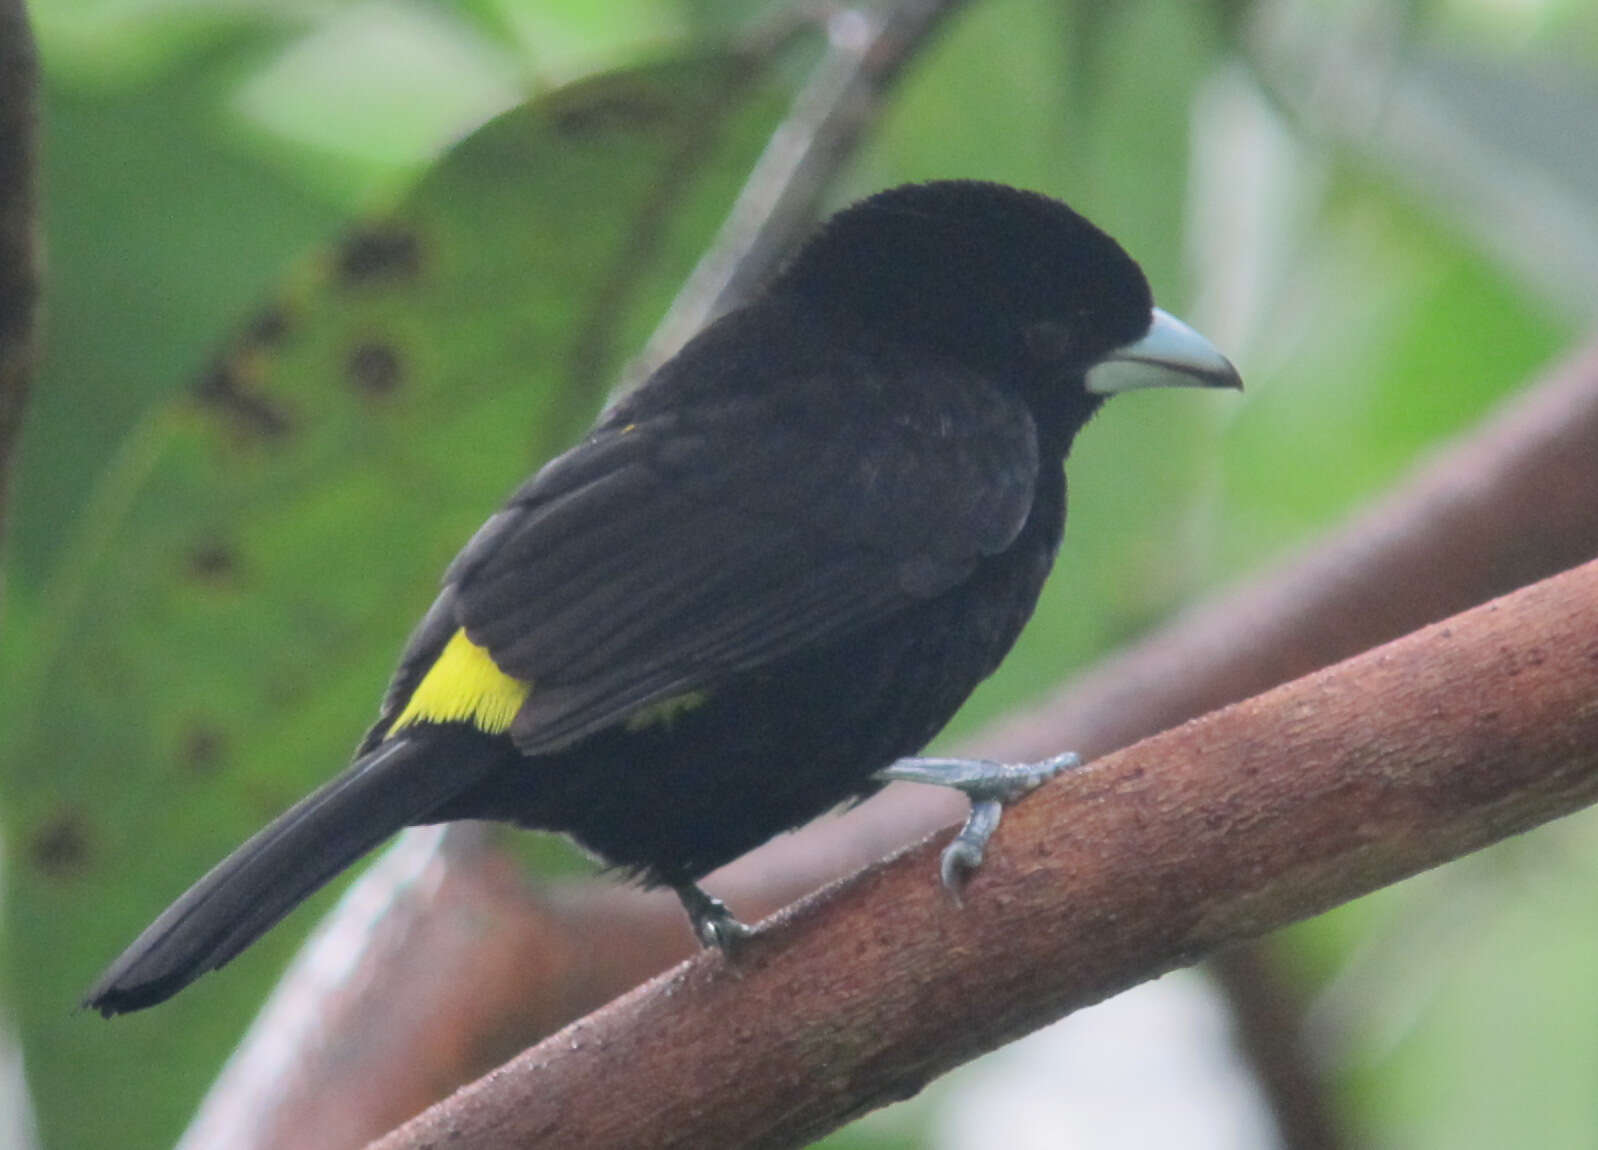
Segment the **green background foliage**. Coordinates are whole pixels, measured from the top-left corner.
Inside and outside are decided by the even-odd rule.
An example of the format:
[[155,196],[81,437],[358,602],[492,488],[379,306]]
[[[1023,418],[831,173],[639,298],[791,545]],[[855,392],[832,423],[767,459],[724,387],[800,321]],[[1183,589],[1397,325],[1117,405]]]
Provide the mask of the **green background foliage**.
[[[804,38],[756,57],[729,49],[756,7],[710,0],[337,2],[282,8],[211,1],[37,2],[32,9],[44,54],[49,332],[12,507],[0,665],[0,826],[5,842],[0,1014],[23,1052],[42,1146],[169,1145],[315,913],[301,911],[235,964],[158,1011],[108,1024],[72,1007],[99,967],[180,888],[282,806],[338,767],[374,711],[390,661],[452,552],[523,474],[577,437],[704,248],[817,52]],[[1598,146],[1589,133],[1598,22],[1581,3],[1412,5],[973,0],[910,67],[830,193],[833,204],[901,180],[968,175],[1059,194],[1117,236],[1144,265],[1159,299],[1234,355],[1250,386],[1243,399],[1146,393],[1111,404],[1071,459],[1072,515],[1057,575],[1018,650],[955,723],[956,735],[1031,699],[1199,595],[1306,542],[1399,478],[1430,447],[1471,426],[1591,322],[1593,284],[1512,254],[1540,249],[1450,191],[1534,168],[1598,234]],[[1327,1056],[1345,1121],[1375,1141],[1414,1147],[1591,1144],[1598,1041],[1591,819],[1578,819],[1344,908],[1281,937],[1280,960],[1341,1026]],[[1446,180],[1332,86],[1307,80],[1306,44],[1401,107],[1424,79],[1468,142]],[[840,1133],[839,1146],[930,1146],[935,1099]],[[1486,67],[1504,84],[1491,116],[1448,97],[1450,79]],[[1334,54],[1347,40],[1385,45],[1375,60]]]

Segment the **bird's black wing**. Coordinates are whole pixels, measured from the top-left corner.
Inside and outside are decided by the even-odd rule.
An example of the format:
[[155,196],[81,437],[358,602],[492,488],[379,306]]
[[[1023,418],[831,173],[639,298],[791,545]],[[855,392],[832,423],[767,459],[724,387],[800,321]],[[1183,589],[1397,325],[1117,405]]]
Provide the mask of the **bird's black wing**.
[[653,702],[703,688],[947,590],[1014,539],[1030,509],[1039,460],[1033,423],[1021,402],[951,367],[908,380],[817,377],[795,382],[784,393],[682,405],[629,423],[612,420],[530,480],[476,535],[449,570],[444,599],[471,639],[486,648],[502,670],[534,686],[511,731],[525,753],[549,750],[617,721]]

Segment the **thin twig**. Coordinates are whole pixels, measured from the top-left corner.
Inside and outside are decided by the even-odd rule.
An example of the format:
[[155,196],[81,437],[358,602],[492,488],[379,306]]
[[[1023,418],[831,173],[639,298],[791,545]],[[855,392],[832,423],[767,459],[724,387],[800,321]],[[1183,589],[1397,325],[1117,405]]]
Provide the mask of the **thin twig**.
[[720,232],[687,280],[642,352],[625,371],[621,391],[642,381],[707,324],[748,297],[812,225],[824,195],[854,151],[863,130],[874,120],[882,98],[907,64],[966,0],[907,0],[879,13],[845,8],[834,12],[827,21],[828,51],[754,167]]

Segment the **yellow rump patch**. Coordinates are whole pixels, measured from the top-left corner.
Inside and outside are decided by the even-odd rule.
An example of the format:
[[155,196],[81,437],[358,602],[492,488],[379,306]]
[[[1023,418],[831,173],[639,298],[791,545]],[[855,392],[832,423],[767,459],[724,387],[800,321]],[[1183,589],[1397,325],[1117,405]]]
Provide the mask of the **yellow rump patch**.
[[503,673],[486,650],[471,641],[462,628],[452,636],[410,696],[408,702],[389,728],[389,735],[416,722],[468,722],[487,733],[496,735],[508,729],[530,692],[532,685]]

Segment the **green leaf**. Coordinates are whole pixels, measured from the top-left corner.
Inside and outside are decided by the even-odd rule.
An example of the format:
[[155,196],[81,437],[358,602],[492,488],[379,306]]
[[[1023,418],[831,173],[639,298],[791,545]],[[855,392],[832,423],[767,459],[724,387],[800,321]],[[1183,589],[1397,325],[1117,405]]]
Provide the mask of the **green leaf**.
[[1573,333],[1500,268],[1365,171],[1349,166],[1338,173],[1314,231],[1280,288],[1259,357],[1266,367],[1250,376],[1248,403],[1230,430],[1223,454],[1231,499],[1222,526],[1227,565],[1239,570],[1324,528],[1398,479],[1426,447],[1464,431],[1565,346]]
[[450,556],[523,475],[577,436],[722,217],[787,101],[752,62],[727,55],[705,55],[603,76],[502,116],[461,143],[399,203],[298,264],[275,300],[248,324],[183,396],[150,410],[112,459],[47,590],[10,620],[0,768],[6,841],[5,1001],[18,1026],[47,1146],[167,1145],[313,916],[301,912],[229,968],[157,1010],[108,1023],[72,1008],[90,979],[171,898],[266,819],[342,765],[377,704],[392,659]]
[[10,586],[35,589],[46,581],[104,462],[151,404],[170,396],[215,345],[219,333],[257,299],[293,253],[332,234],[342,217],[297,184],[247,157],[219,122],[218,110],[230,97],[239,68],[277,42],[270,36],[244,30],[182,62],[143,87],[109,93],[49,80],[41,100],[44,112],[41,184],[47,197],[46,225],[48,328],[40,376],[32,398],[7,543]]

